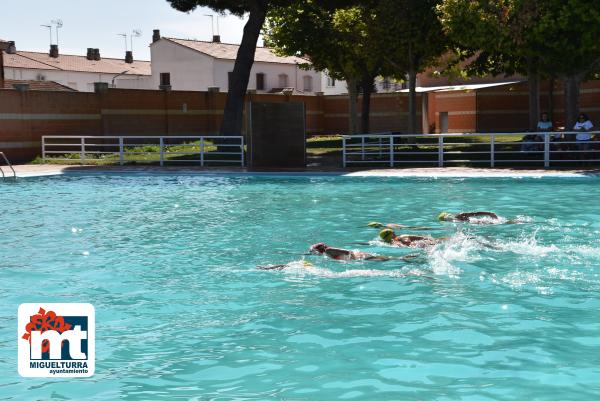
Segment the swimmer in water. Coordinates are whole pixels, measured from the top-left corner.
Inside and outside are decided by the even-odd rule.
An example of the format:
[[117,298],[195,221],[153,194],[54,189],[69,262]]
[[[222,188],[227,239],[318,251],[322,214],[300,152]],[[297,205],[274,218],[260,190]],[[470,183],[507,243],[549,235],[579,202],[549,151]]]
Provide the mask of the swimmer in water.
[[343,260],[345,261],[352,260],[386,261],[391,259],[384,256],[379,256],[363,252],[331,247],[323,243],[318,243],[313,245],[309,249],[310,253],[325,255],[335,260]]
[[438,215],[438,221],[455,222],[464,222],[480,224],[495,224],[499,223],[510,224],[516,224],[519,222],[512,220],[506,220],[502,219],[497,215],[492,212],[479,211],[481,212],[469,212],[454,214],[446,212],[443,212]]
[[423,248],[435,245],[441,243],[449,238],[435,238],[427,236],[411,235],[396,235],[393,229],[386,228],[382,230],[379,234],[380,238],[386,243],[401,247]]
[[[291,263],[285,264],[271,265],[261,266],[257,266],[257,269],[262,270],[283,270],[293,265],[297,265],[298,262],[293,262]],[[299,263],[301,263],[302,267],[307,268],[314,267],[314,265],[309,262],[303,260]]]
[[367,224],[368,227],[380,229],[386,228],[395,229],[393,228],[402,229],[423,230],[431,230],[431,228],[427,227],[415,227],[409,226],[393,223],[384,224],[379,222],[371,222]]

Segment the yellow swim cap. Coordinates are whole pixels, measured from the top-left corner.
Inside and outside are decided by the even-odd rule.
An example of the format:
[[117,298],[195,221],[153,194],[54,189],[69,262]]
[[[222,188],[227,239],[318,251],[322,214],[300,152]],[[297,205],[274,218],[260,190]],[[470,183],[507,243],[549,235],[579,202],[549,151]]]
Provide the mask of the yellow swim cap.
[[311,263],[307,261],[303,260],[303,267],[308,268],[308,267],[312,267],[315,266]]
[[395,236],[395,234],[393,230],[388,228],[380,231],[379,235],[382,240],[389,243],[389,242],[393,242],[392,241]]
[[382,223],[378,222],[371,222],[366,226],[373,228],[380,228],[384,226]]
[[441,221],[443,221],[447,218],[451,216],[451,214],[447,212],[442,212],[438,215],[437,219]]

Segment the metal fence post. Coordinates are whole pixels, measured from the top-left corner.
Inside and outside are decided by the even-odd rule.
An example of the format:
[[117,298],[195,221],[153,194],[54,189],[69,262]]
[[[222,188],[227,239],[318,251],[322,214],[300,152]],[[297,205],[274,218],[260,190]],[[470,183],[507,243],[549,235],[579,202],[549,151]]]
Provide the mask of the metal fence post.
[[361,136],[361,160],[364,161],[365,159],[365,137],[363,136]]
[[81,163],[83,164],[85,160],[85,138],[83,137],[81,137],[81,146],[80,155]]
[[240,143],[241,153],[241,166],[243,167],[245,163],[244,146],[244,138],[242,135],[240,138],[241,145]]
[[201,167],[205,166],[204,165],[204,137],[200,137],[200,159]]
[[390,141],[390,153],[389,151],[390,157],[390,167],[394,167],[394,138],[391,134],[389,139]]
[[160,166],[162,167],[164,164],[164,138],[160,136],[159,141],[160,160]]
[[495,135],[492,133],[490,136],[490,167],[495,167]]
[[443,146],[444,148],[444,137],[440,135],[438,138],[438,167],[443,167],[444,163]]
[[550,135],[549,133],[545,133],[544,138],[544,167],[546,167],[546,168],[550,166]]
[[342,144],[343,146],[342,151],[343,163],[343,167],[346,168],[347,166],[347,162],[346,137],[343,137],[342,140]]
[[45,144],[46,137],[44,136],[42,136],[42,160],[44,164],[46,161],[46,142]]
[[124,163],[124,144],[123,137],[119,137],[119,155],[120,165],[123,165]]

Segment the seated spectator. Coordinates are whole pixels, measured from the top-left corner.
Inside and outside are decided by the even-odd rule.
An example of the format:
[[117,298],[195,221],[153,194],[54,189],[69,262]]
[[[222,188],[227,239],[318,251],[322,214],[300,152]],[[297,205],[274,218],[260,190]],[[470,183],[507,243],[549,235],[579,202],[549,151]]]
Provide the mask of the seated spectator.
[[[521,151],[539,151],[543,150],[543,145],[540,144],[544,142],[544,135],[535,135],[531,134],[524,136],[523,141],[529,143],[523,143]],[[552,121],[550,121],[548,113],[544,112],[541,115],[536,128],[537,132],[549,132],[553,131],[553,125]],[[560,133],[551,136],[550,140],[559,139],[560,137]],[[540,142],[538,143],[531,143],[532,142]]]
[[590,150],[591,148],[591,142],[592,136],[589,132],[593,130],[593,125],[586,114],[580,113],[578,117],[578,120],[573,129],[573,130],[577,132],[576,137],[577,149],[581,151]]

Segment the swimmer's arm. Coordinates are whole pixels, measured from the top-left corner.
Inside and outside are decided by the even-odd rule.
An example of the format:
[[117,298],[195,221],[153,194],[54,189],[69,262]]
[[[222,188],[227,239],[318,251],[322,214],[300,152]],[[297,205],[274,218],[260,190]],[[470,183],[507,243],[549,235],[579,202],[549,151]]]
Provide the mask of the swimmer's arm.
[[257,269],[262,270],[282,270],[286,268],[287,266],[284,264],[281,264],[277,265],[273,265],[261,266],[257,266]]

